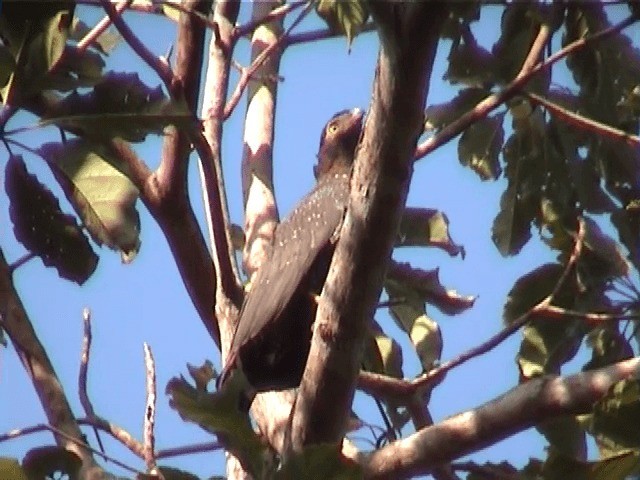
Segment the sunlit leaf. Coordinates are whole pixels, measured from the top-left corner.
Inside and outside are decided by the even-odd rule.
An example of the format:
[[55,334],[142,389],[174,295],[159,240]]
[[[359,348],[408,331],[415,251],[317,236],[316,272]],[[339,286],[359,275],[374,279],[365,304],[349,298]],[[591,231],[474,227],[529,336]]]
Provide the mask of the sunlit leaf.
[[224,442],[225,448],[235,453],[239,458],[244,468],[256,478],[262,478],[269,463],[269,449],[254,431],[246,413],[240,409],[241,399],[247,383],[238,370],[238,375],[232,375],[226,383],[222,390],[215,393],[207,393],[193,387],[182,377],[174,377],[167,383],[166,392],[170,397],[169,405],[177,411],[183,420],[195,423],[205,430],[215,434]]
[[123,261],[131,262],[139,249],[140,218],[135,206],[138,196],[138,190],[124,174],[112,166],[118,163],[116,156],[108,148],[77,139],[62,144],[50,143],[42,145],[39,152],[47,161],[64,192],[96,242],[120,251]]
[[187,368],[192,378],[195,382],[197,390],[202,391],[207,391],[207,387],[210,381],[217,377],[216,371],[211,361],[207,360],[200,366],[195,366],[187,363]]
[[331,30],[336,33],[346,34],[349,45],[365,24],[368,17],[368,10],[366,4],[363,0],[319,0],[316,4],[316,10],[319,16],[323,18]]
[[640,456],[637,452],[629,451],[623,452],[617,455],[602,460],[589,462],[583,462],[557,452],[552,448],[549,457],[545,462],[542,473],[542,477],[546,480],[627,480],[631,474],[639,472],[639,460]]
[[378,323],[374,321],[371,324],[369,334],[366,341],[365,351],[363,357],[363,363],[366,370],[391,376],[398,378],[404,378],[402,367],[403,363],[402,351],[400,345],[391,337],[386,335]]
[[588,370],[601,368],[634,356],[633,350],[628,340],[619,330],[617,324],[606,324],[595,328],[588,334],[586,343],[593,353],[590,361],[586,363],[583,369]]
[[401,219],[398,234],[397,246],[407,247],[412,246],[431,246],[440,248],[452,256],[461,255],[463,259],[465,255],[464,247],[453,242],[449,234],[449,222],[447,216],[438,210],[422,208],[415,208],[407,207],[404,212]]
[[16,459],[4,457],[0,457],[0,478],[6,479],[19,480],[29,480],[26,473],[23,469],[20,464]]
[[21,156],[11,156],[6,166],[5,177],[5,189],[9,198],[9,215],[13,224],[16,238],[31,252],[40,257],[45,265],[56,268],[60,276],[80,284],[84,283],[96,269],[98,259],[75,218],[62,212],[57,198],[33,175],[29,174]]
[[414,296],[422,301],[436,306],[441,311],[449,315],[454,315],[460,313],[473,306],[476,297],[459,295],[455,290],[447,289],[440,283],[438,270],[425,270],[412,268],[409,264],[403,264],[392,262],[389,267],[385,281],[385,287],[390,284],[392,288],[396,288],[399,296]]
[[640,382],[636,379],[621,380],[613,385],[605,397],[595,404],[592,420],[591,431],[601,437],[607,437],[623,447],[636,448],[640,447],[640,430],[636,428],[629,428],[630,425],[638,425],[640,421]]

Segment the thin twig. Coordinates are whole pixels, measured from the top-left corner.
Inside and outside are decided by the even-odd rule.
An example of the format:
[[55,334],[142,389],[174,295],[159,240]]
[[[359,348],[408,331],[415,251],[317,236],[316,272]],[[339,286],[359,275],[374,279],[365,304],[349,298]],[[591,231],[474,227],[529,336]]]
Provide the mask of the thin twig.
[[161,450],[156,453],[156,459],[164,459],[179,456],[209,452],[220,450],[225,447],[219,442],[206,442],[204,443],[189,445]]
[[[334,38],[345,35],[337,31],[334,31],[328,28],[324,28],[322,29],[317,29],[290,35],[285,38],[285,47],[289,47],[321,40]],[[369,22],[360,29],[359,34],[364,33],[372,32],[376,30],[375,23]]]
[[588,37],[578,39],[560,50],[543,62],[539,63],[525,73],[521,71],[515,79],[503,90],[484,99],[471,110],[463,115],[458,119],[445,127],[436,134],[423,142],[417,147],[414,158],[418,160],[454,138],[479,119],[484,118],[490,112],[520,92],[533,76],[549,68],[560,60],[577,50],[597,41],[602,40],[620,31],[636,22],[637,18],[632,15],[617,24]]
[[241,38],[251,33],[260,26],[285,16],[296,9],[308,3],[308,0],[301,0],[275,8],[265,15],[263,17],[250,21],[243,25],[235,26],[232,32],[232,40],[234,43]]
[[[95,416],[94,408],[89,398],[87,391],[88,365],[89,367],[90,352],[92,340],[91,321],[91,311],[87,308],[83,308],[83,339],[81,351],[81,360],[79,370],[78,388],[80,401],[86,415],[89,417]],[[104,453],[104,446],[97,429],[94,425],[93,430],[100,449]]]
[[298,16],[284,34],[279,37],[277,41],[265,48],[249,67],[244,70],[238,83],[230,99],[225,106],[223,117],[226,120],[234,110],[238,103],[245,89],[253,75],[275,50],[281,48],[285,45],[285,39],[290,33],[306,16],[310,11],[313,5],[313,2],[308,2],[307,6]]
[[155,448],[155,438],[154,434],[156,407],[156,375],[154,359],[149,345],[145,342],[143,345],[144,351],[145,368],[146,374],[146,405],[144,419],[143,439],[144,453],[144,460],[149,471],[156,469]]
[[19,268],[28,262],[32,259],[36,257],[35,253],[29,252],[24,255],[8,266],[9,272],[10,276],[11,275]]
[[172,70],[167,62],[155,56],[129,27],[109,0],[100,0],[100,3],[106,12],[113,24],[124,39],[141,59],[151,68],[156,72],[167,88],[171,91],[171,87],[174,77]]
[[[78,42],[76,46],[79,51],[83,51],[93,44],[101,34],[105,32],[112,23],[109,16],[105,16]],[[115,10],[118,15],[121,15],[123,11],[129,7],[133,0],[124,0],[115,6]]]
[[[113,463],[128,471],[138,474],[143,473],[133,468],[106,454],[93,448],[86,443],[78,440],[57,428],[47,424],[38,424],[33,426],[12,430],[4,434],[0,434],[0,443],[24,436],[47,431],[57,434],[103,458],[105,460]],[[80,419],[77,423],[83,423]]]
[[583,312],[563,308],[551,305],[547,305],[536,312],[537,314],[552,318],[575,318],[584,320],[591,324],[595,324],[605,322],[631,320],[640,320],[640,314],[636,313],[635,314],[627,313],[629,314],[605,313]]
[[577,127],[582,130],[598,134],[604,137],[609,137],[615,140],[622,141],[635,148],[640,147],[640,137],[626,132],[622,130],[606,125],[573,112],[558,105],[548,100],[541,96],[531,92],[522,92],[523,96],[527,97],[535,104],[539,104],[543,106],[550,112],[569,125]]

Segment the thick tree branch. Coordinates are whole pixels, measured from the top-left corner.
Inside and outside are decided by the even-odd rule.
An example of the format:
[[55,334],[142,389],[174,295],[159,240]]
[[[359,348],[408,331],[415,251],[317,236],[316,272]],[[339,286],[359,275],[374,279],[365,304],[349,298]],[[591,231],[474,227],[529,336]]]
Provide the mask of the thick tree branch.
[[90,451],[80,446],[85,443],[83,435],[74,416],[66,396],[49,358],[37,335],[20,299],[14,287],[12,278],[2,250],[0,250],[0,327],[6,332],[12,343],[31,380],[46,415],[49,425],[63,433],[64,435],[55,434],[56,444],[76,454],[82,460],[82,468],[89,478],[101,470],[96,464]]
[[477,408],[454,416],[432,426],[425,428],[406,438],[393,443],[371,454],[364,463],[365,478],[402,478],[429,473],[437,466],[478,450],[533,426],[544,420],[564,415],[577,415],[591,412],[594,403],[601,399],[615,382],[640,376],[640,356],[604,368],[564,377],[549,375],[534,379],[514,388],[505,394]]
[[382,42],[373,89],[373,98],[356,160],[348,209],[331,267],[322,295],[315,325],[311,350],[295,407],[292,431],[293,448],[299,449],[308,444],[323,442],[339,442],[344,434],[361,360],[361,352],[368,321],[373,317],[411,179],[414,149],[422,126],[422,113],[437,44],[442,9],[433,3],[396,3],[372,2],[368,5],[377,24]]

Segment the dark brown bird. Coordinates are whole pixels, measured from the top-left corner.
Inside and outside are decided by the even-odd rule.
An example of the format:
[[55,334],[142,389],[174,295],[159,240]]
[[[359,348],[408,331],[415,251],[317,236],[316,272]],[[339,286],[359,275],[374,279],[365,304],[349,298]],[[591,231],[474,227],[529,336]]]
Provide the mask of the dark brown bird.
[[233,369],[241,368],[255,391],[287,389],[298,386],[308,357],[317,304],[314,295],[320,293],[325,281],[348,200],[350,174],[356,148],[362,127],[363,112],[357,109],[337,113],[326,125],[321,136],[317,164],[313,169],[318,184],[276,228],[270,256],[258,271],[243,305],[224,369],[219,379],[219,385],[223,385]]

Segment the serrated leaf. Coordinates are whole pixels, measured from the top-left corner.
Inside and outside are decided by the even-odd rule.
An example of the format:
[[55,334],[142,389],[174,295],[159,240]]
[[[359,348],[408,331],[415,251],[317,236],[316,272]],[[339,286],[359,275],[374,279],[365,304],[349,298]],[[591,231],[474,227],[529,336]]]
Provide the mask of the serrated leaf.
[[306,446],[301,452],[288,455],[281,468],[276,472],[275,479],[280,480],[287,480],[297,478],[318,478],[322,478],[340,480],[354,480],[364,478],[362,468],[355,462],[342,455],[339,449],[335,445],[329,444],[317,444]]
[[247,414],[239,408],[247,382],[239,370],[225,382],[223,389],[215,393],[207,393],[192,387],[182,376],[173,378],[167,383],[166,392],[170,397],[169,403],[171,407],[177,411],[183,420],[195,423],[208,432],[214,433],[223,441],[226,448],[238,456],[244,467],[255,478],[264,478],[270,456],[268,448],[253,430]]
[[439,104],[431,105],[425,110],[425,130],[439,130],[456,120],[476,106],[482,100],[490,94],[489,90],[482,88],[467,88],[459,91],[456,97],[447,102]]
[[152,89],[143,84],[137,74],[110,73],[87,94],[72,93],[63,100],[39,122],[40,126],[54,125],[80,132],[87,136],[98,139],[111,139],[117,137],[133,142],[143,141],[149,133],[161,134],[166,126],[172,124],[186,129],[195,128],[197,123],[184,101],[179,102],[166,98],[160,87]]
[[330,29],[335,33],[345,34],[349,45],[365,24],[368,18],[368,10],[366,4],[363,0],[318,0],[316,7],[316,11],[320,17],[324,19]]
[[138,196],[138,190],[127,177],[113,166],[118,164],[118,158],[106,147],[79,139],[74,139],[63,144],[51,143],[42,145],[38,151],[48,163],[66,195],[95,241],[99,244],[106,244],[109,248],[121,251],[121,257],[125,263],[132,261],[139,248],[140,218],[135,206]]
[[80,472],[82,465],[81,459],[74,453],[58,446],[53,445],[34,448],[29,451],[25,456],[22,463],[23,468],[29,479],[37,479],[54,478],[54,475],[64,474],[70,480],[80,480]]
[[452,256],[461,255],[464,260],[465,254],[464,247],[453,242],[449,234],[449,221],[446,215],[438,210],[422,208],[415,208],[407,207],[403,213],[400,223],[396,246],[404,247],[421,246],[431,246],[442,249]]
[[78,224],[75,217],[62,213],[57,197],[33,175],[29,174],[21,157],[16,155],[9,158],[5,173],[5,189],[10,201],[9,214],[14,227],[15,236],[29,251],[40,257],[46,266],[55,268],[61,277],[82,285],[96,269],[98,258]]
[[403,292],[403,295],[412,295],[424,302],[434,305],[442,312],[449,315],[454,315],[460,313],[473,306],[476,297],[459,295],[455,290],[447,289],[440,283],[438,270],[425,270],[412,268],[409,264],[391,262],[387,274],[385,281],[385,286],[390,285],[391,287]]
[[4,479],[21,480],[29,480],[25,472],[22,468],[19,462],[15,458],[0,457],[0,478]]
[[460,138],[458,145],[458,154],[460,162],[463,166],[469,167],[477,173],[482,180],[497,179],[501,172],[499,160],[499,156],[504,139],[504,131],[503,126],[504,114],[498,114],[492,117],[486,117],[473,124],[465,130]]

